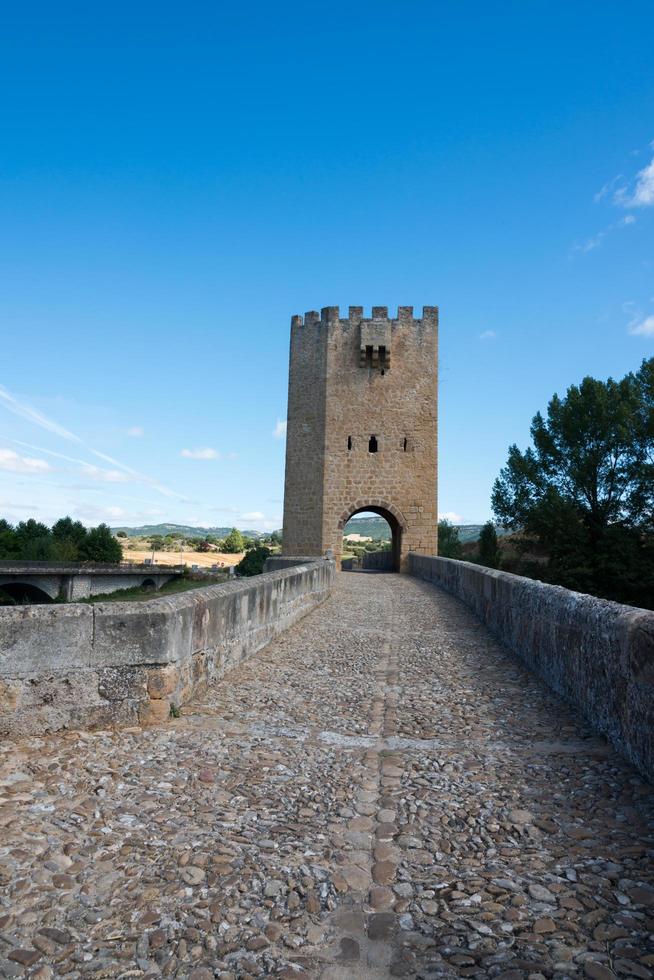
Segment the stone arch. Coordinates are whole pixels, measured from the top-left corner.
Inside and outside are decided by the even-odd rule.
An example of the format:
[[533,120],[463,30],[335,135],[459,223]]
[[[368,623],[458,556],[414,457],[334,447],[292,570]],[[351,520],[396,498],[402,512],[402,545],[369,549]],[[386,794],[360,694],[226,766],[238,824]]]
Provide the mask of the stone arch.
[[17,581],[0,583],[0,591],[11,597],[19,604],[49,604],[54,601],[52,596],[42,588],[32,583],[28,583]]
[[392,537],[393,571],[400,571],[402,551],[402,537],[407,529],[407,522],[402,513],[398,508],[386,501],[378,498],[374,498],[370,500],[359,499],[341,515],[337,527],[339,533],[338,537],[342,540],[342,531],[349,520],[358,513],[365,512],[371,512],[377,514],[385,519],[389,525]]
[[141,586],[145,590],[154,592],[158,590],[158,585],[152,577],[147,577],[142,581]]

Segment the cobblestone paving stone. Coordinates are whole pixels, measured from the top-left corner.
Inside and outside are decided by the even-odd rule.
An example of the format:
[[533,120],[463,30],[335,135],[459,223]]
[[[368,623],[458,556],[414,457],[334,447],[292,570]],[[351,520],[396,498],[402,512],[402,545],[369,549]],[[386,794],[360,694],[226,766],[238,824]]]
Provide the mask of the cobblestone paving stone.
[[60,977],[180,977],[201,980],[272,976],[337,980],[395,977],[566,978],[654,977],[654,791],[500,646],[461,604],[419,581],[393,575],[342,574],[331,599],[184,709],[183,717],[158,728],[58,735],[3,745],[0,750],[0,976]]

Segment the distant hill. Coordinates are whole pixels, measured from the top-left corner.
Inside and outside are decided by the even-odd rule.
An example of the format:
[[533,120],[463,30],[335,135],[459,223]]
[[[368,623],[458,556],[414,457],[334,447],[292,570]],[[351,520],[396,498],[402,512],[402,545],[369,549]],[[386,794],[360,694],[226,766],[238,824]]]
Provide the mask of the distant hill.
[[[153,525],[144,525],[135,527],[123,526],[112,527],[114,534],[120,531],[124,532],[128,537],[147,537],[157,535],[165,536],[171,534],[180,534],[187,538],[197,538],[204,539],[208,534],[222,539],[231,532],[233,526],[225,527],[198,527],[168,523]],[[262,532],[252,530],[240,529],[244,535],[253,538],[259,538],[263,536]]]
[[[459,540],[463,543],[473,542],[479,540],[483,524],[477,524],[473,525],[456,525],[459,535]],[[494,525],[498,537],[502,537],[513,532],[498,525]]]
[[[390,540],[391,535],[389,526],[384,518],[377,516],[363,518],[353,517],[347,524],[344,530],[345,534],[355,533],[381,540]],[[472,524],[468,525],[456,525],[461,543],[473,542],[478,540],[483,526],[482,524]],[[499,537],[506,535],[510,532],[501,527],[496,525],[496,531]]]
[[[148,537],[156,535],[180,534],[187,538],[205,538],[208,534],[222,539],[231,531],[233,527],[212,527],[206,528],[168,523],[153,525],[143,525],[135,527],[119,526],[111,528],[114,533],[122,531],[129,537]],[[385,519],[379,516],[371,517],[354,517],[347,523],[344,533],[355,533],[378,540],[391,540],[390,528]],[[458,525],[459,538],[462,543],[478,541],[483,525],[479,524]],[[244,535],[256,539],[263,536],[263,532],[244,529],[240,529]],[[496,525],[498,537],[504,536],[510,532]]]

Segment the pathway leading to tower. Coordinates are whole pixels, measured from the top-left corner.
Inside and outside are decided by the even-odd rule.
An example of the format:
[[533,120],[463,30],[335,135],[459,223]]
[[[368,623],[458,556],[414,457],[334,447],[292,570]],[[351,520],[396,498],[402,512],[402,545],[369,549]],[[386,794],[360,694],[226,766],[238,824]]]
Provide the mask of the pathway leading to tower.
[[60,735],[3,746],[0,757],[0,975],[47,977],[178,976],[201,980],[267,976],[341,978],[498,976],[504,978],[654,976],[653,802],[654,790],[585,728],[454,599],[404,575],[341,574],[332,598],[186,709],[182,718],[158,729]]

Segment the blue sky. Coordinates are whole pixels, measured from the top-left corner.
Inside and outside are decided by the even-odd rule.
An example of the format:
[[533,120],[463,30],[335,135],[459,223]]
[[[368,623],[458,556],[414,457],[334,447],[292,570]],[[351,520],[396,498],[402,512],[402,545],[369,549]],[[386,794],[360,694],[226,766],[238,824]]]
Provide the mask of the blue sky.
[[511,442],[526,445],[531,415],[586,374],[620,376],[654,353],[654,78],[651,50],[654,10],[651,3],[446,2],[367,0],[351,3],[66,3],[3,5],[0,39],[0,512],[14,521],[33,515],[48,522],[67,512],[89,523],[181,522],[272,528],[281,524],[287,373],[290,315],[327,305],[441,306],[440,511],[467,522],[487,519],[491,487]]

